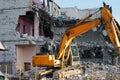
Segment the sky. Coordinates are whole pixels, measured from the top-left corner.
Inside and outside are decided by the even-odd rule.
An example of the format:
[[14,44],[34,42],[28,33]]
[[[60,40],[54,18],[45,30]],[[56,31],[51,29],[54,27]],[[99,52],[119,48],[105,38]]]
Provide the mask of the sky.
[[107,4],[111,6],[112,6],[112,13],[114,17],[119,23],[120,25],[120,0],[52,0],[55,1],[61,8],[70,7],[77,7],[79,9],[95,8],[98,8],[103,6],[103,1]]

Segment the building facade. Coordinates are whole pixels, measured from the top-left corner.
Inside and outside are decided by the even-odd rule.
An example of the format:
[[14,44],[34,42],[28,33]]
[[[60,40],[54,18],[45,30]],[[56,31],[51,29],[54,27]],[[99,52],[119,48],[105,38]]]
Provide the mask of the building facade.
[[[56,9],[59,9],[57,4],[54,2],[50,0],[49,1],[45,0],[41,1],[41,0],[6,0],[0,0],[0,39],[6,47],[7,50],[5,51],[0,51],[0,63],[2,66],[3,72],[5,72],[5,69],[3,65],[9,64],[12,66],[8,67],[10,71],[7,72],[12,74],[16,73],[16,71],[20,69],[20,66],[15,66],[15,64],[18,65],[27,65],[32,66],[32,56],[36,55],[36,53],[40,52],[40,46],[46,43],[47,39],[44,36],[44,34],[42,30],[43,26],[45,26],[42,21],[41,22],[39,18],[42,17],[37,15],[38,13],[40,16],[39,12],[34,11],[34,6],[38,8],[42,11],[44,12],[45,10],[45,17],[51,17],[47,14],[50,13],[52,14],[50,15],[56,17],[61,13],[59,12],[57,13],[59,14],[55,14],[56,11],[60,11]],[[48,19],[46,20],[43,18],[40,19],[45,21],[44,22],[48,21]],[[49,2],[50,6],[50,10],[49,11],[49,6],[47,2]],[[21,68],[24,70],[25,70],[25,67]],[[28,57],[29,54],[29,59]]]

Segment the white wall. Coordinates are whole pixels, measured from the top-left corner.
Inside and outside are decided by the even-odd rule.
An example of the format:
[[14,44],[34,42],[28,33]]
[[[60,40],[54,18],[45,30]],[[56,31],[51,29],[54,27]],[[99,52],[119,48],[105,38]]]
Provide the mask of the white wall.
[[64,18],[73,19],[78,19],[79,17],[79,10],[75,7],[71,7],[73,8],[62,8],[61,11],[63,14],[64,12],[66,17]]
[[[95,8],[91,9],[80,9],[79,12],[79,19],[83,19],[84,18],[90,14],[92,14],[99,10],[98,8]],[[100,12],[97,12],[97,13],[93,15],[90,19],[92,19],[100,17]]]
[[[70,8],[63,8],[61,9],[61,13],[62,13],[66,14],[62,16],[67,19],[82,19],[89,15],[90,14],[94,13],[95,12],[99,10],[97,8],[91,9],[79,9],[76,7],[72,7]],[[90,18],[91,19],[93,19],[100,16],[100,12],[97,13]]]
[[49,3],[50,7],[50,13],[48,13],[52,16],[57,18],[57,17],[61,15],[60,8],[55,2],[51,2]]

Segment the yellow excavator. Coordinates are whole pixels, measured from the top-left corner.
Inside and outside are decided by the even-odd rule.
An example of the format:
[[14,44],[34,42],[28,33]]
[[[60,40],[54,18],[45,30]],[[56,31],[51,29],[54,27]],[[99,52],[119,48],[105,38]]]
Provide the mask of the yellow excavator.
[[92,14],[91,14],[79,22],[74,26],[67,29],[64,34],[62,38],[61,43],[59,48],[59,52],[57,56],[53,53],[54,54],[49,54],[39,55],[33,56],[33,66],[38,67],[46,67],[48,68],[44,71],[39,73],[39,76],[47,75],[49,74],[53,74],[54,79],[57,80],[61,79],[67,76],[78,74],[82,74],[83,71],[80,65],[80,59],[78,49],[76,45],[71,44],[72,40],[78,36],[83,34],[92,29],[93,28],[94,28],[101,24],[104,24],[104,27],[114,47],[118,54],[120,53],[120,48],[119,50],[120,45],[119,36],[120,38],[120,33],[119,28],[116,23],[115,20],[110,11],[106,6],[105,4],[103,8],[102,6],[99,10],[101,14],[101,17],[97,18],[94,19],[90,21],[85,21],[87,20],[92,16],[98,12],[98,11]]

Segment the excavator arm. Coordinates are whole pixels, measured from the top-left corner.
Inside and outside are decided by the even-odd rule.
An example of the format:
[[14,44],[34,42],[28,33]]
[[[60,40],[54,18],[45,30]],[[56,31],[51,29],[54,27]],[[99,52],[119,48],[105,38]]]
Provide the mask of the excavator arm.
[[[117,25],[116,24],[112,15],[109,10],[105,7],[101,7],[103,8],[100,8],[101,14],[101,18],[93,19],[95,20],[82,24],[79,23],[78,25],[74,26],[71,28],[70,28],[67,30],[66,31],[63,36],[60,46],[59,55],[58,59],[60,59],[64,56],[62,55],[66,52],[64,52],[66,49],[70,44],[73,39],[82,34],[92,29],[93,28],[94,28],[101,24],[102,24],[106,25],[104,26],[106,31],[107,31],[107,33],[111,41],[118,53],[120,52],[119,50],[120,44],[119,38],[120,34],[120,32]],[[91,14],[90,16],[89,16],[86,18],[84,19],[86,19],[92,16]],[[84,22],[83,20],[82,22]]]
[[64,52],[66,49],[71,43],[73,39],[82,34],[88,31],[97,26],[101,23],[101,21],[99,18],[94,20],[81,25],[82,24],[75,26],[74,25],[71,29],[70,27],[68,30],[67,29],[63,36],[60,46],[59,55],[58,59],[61,59],[64,53]]
[[118,53],[120,53],[120,48],[119,50],[120,44],[119,38],[120,36],[120,32],[117,25],[116,24],[114,17],[112,15],[108,9],[104,7],[103,7],[100,9],[102,18],[105,25],[105,28],[107,32],[108,36],[110,39],[113,45],[117,52]]

